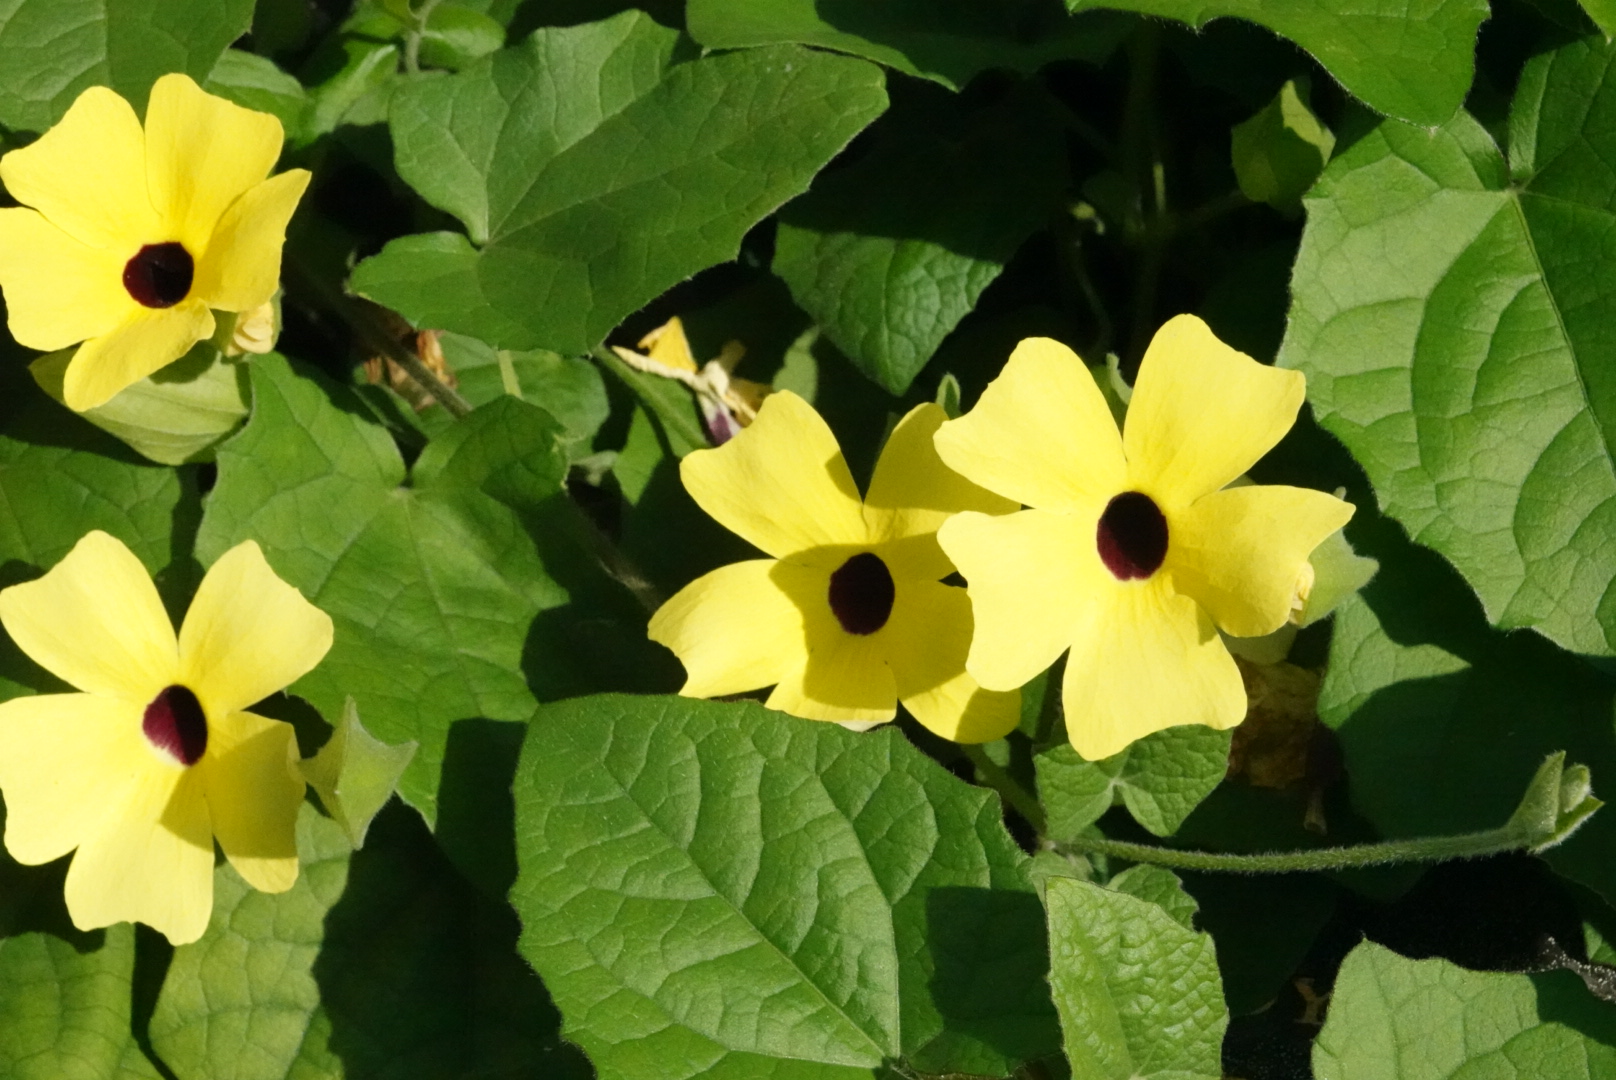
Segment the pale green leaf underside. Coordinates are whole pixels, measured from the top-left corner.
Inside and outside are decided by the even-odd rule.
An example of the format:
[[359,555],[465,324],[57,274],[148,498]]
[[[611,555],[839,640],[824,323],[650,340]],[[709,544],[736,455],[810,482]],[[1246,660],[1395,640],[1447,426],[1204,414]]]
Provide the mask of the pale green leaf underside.
[[1610,1076],[1616,1069],[1615,1027],[1608,1006],[1596,1001],[1571,972],[1536,975],[1468,971],[1441,959],[1410,960],[1368,941],[1349,953],[1336,980],[1325,1023],[1314,1045],[1313,1068],[1318,1080],[1453,1080],[1457,1078],[1505,1077],[1581,1080]]
[[1042,919],[1021,855],[1002,828],[996,800],[946,774],[893,731],[859,734],[765,710],[757,705],[607,695],[543,707],[531,725],[515,783],[519,877],[510,897],[524,923],[521,950],[544,977],[566,1020],[565,1035],[588,1051],[602,1078],[867,1077],[900,1057],[920,1071],[1005,1075],[1023,1060],[1055,1050],[1054,1022],[1047,996]]
[[1594,39],[1534,58],[1524,71],[1511,116],[1509,162],[1477,122],[1463,114],[1434,133],[1383,123],[1334,161],[1307,201],[1309,217],[1293,278],[1293,304],[1280,363],[1305,371],[1319,420],[1348,445],[1370,476],[1382,505],[1415,539],[1445,554],[1478,592],[1491,620],[1502,627],[1531,626],[1574,651],[1611,653],[1616,622],[1616,335],[1616,192],[1608,163],[1616,154],[1616,131],[1602,119],[1616,98],[1611,46]]
[[403,237],[357,268],[354,288],[422,325],[465,332],[501,347],[587,352],[627,315],[691,273],[733,256],[745,231],[805,187],[814,174],[886,105],[881,71],[870,64],[791,46],[675,62],[678,35],[636,11],[576,27],[546,28],[452,76],[409,82],[393,98],[390,123],[400,175],[428,200],[460,218],[476,246],[451,233]]
[[1051,878],[1046,890],[1051,951],[1051,982],[1074,1080],[1216,1080],[1222,1076],[1220,1049],[1228,1018],[1211,937],[1188,928],[1155,903],[1073,878]]
[[200,83],[205,80],[226,48],[250,28],[254,0],[0,0],[0,124],[21,130],[42,131],[54,124],[83,90],[93,85],[111,86],[143,112],[150,85],[164,72],[183,71]]
[[1117,9],[1176,19],[1198,27],[1218,17],[1237,17],[1261,24],[1310,52],[1346,89],[1378,112],[1416,124],[1439,125],[1453,118],[1472,82],[1477,29],[1490,12],[1486,0],[1395,0],[1391,3],[1267,0],[1065,0],[1072,10]]

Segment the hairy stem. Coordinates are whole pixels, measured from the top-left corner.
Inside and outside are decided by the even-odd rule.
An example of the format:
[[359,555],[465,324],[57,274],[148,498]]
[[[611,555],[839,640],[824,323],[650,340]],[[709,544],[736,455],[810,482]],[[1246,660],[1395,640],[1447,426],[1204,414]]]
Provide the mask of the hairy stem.
[[1486,856],[1529,847],[1533,839],[1522,835],[1517,829],[1507,827],[1447,837],[1421,838],[1298,851],[1245,854],[1195,852],[1101,838],[1079,837],[1055,845],[1056,850],[1103,856],[1183,870],[1258,874],[1338,870],[1396,863],[1430,862]]

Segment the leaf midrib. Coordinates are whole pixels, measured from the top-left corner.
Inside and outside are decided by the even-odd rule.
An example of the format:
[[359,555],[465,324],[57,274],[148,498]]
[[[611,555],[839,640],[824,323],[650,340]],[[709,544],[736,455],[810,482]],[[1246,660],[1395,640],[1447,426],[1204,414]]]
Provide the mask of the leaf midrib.
[[[756,936],[756,940],[763,942],[811,988],[832,1012],[867,1040],[877,1065],[899,1051],[884,1047],[853,1017],[843,1007],[832,1000],[820,985],[805,972],[796,960],[762,930],[729,896],[719,889],[703,865],[674,837],[663,828],[611,769],[602,769],[624,800],[635,808],[645,826],[663,838],[669,849],[678,853],[708,887],[712,896],[722,901]],[[816,772],[813,777],[825,795],[827,803],[847,825],[850,832],[856,837],[858,832],[838,804],[825,789],[822,778]],[[891,903],[868,861],[868,853],[860,842],[857,846],[871,875],[871,882],[886,901],[890,912]],[[896,971],[896,933],[889,920],[889,937]],[[614,979],[623,985],[612,967],[596,956],[596,964],[603,970],[612,973]],[[744,1049],[723,1044],[713,1036],[701,1031],[703,1037],[711,1039],[727,1051],[736,1052]],[[590,750],[575,739],[572,746],[586,756],[590,756]],[[744,1052],[756,1053],[762,1056],[775,1056],[763,1049],[745,1049]],[[665,1013],[663,1006],[651,998]]]

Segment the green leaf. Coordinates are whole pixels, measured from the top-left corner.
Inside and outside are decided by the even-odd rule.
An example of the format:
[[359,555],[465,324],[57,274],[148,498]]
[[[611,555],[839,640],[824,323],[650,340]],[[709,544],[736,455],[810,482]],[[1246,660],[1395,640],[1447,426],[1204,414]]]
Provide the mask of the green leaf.
[[1240,191],[1253,201],[1263,202],[1294,215],[1299,208],[1302,195],[1310,188],[1324,168],[1336,143],[1333,133],[1321,123],[1308,106],[1306,80],[1299,91],[1297,81],[1288,79],[1274,99],[1256,114],[1231,129],[1231,155]]
[[1347,956],[1336,979],[1327,1016],[1313,1049],[1313,1069],[1319,1080],[1446,1080],[1453,1077],[1513,1076],[1587,1080],[1616,1073],[1616,1020],[1569,971],[1529,975],[1469,971],[1441,959],[1409,960],[1371,942],[1363,942]]
[[1048,835],[1058,840],[1076,836],[1118,801],[1124,805],[1139,823],[1159,837],[1172,835],[1188,815],[1217,786],[1227,771],[1231,734],[1192,724],[1159,731],[1138,741],[1114,757],[1095,762],[1083,760],[1067,743],[1038,754],[1035,759],[1040,797],[1048,816]]
[[325,917],[347,885],[350,844],[343,828],[304,804],[296,829],[301,871],[294,887],[284,894],[261,893],[247,885],[228,863],[215,869],[213,918],[200,941],[176,948],[148,1027],[152,1046],[160,1058],[181,1077],[206,1077],[210,1080],[274,1080],[294,1076],[341,1077],[341,1062],[330,1045],[330,1022],[321,1005],[314,967],[326,935]]
[[451,233],[404,237],[356,269],[353,288],[421,325],[456,330],[506,348],[547,348],[560,353],[586,353],[628,314],[698,269],[733,257],[746,230],[807,186],[811,177],[886,105],[880,71],[870,64],[787,46],[674,63],[679,36],[641,13],[629,12],[602,22],[545,30],[454,75],[409,81],[394,97],[390,122],[399,174],[429,202],[461,218],[477,248]]
[[874,131],[875,149],[851,166],[828,173],[813,188],[782,211],[773,267],[799,304],[862,372],[893,394],[903,394],[949,332],[959,323],[1025,240],[1059,210],[1068,183],[1064,134],[1040,92],[1016,92],[990,108],[972,110],[938,90],[890,113]]
[[308,63],[310,70],[319,74],[309,85],[310,102],[303,127],[301,142],[308,142],[362,116],[372,105],[385,100],[399,79],[400,50],[396,43],[359,34],[343,33],[325,40]]
[[1155,903],[1075,879],[1052,878],[1046,891],[1051,959],[1050,980],[1074,1080],[1218,1079],[1222,1077],[1220,1050],[1227,1022],[1212,939],[1188,928]]
[[122,924],[89,934],[75,934],[71,940],[50,933],[30,932],[0,938],[0,1074],[11,1080],[114,1080],[127,1059],[126,1075],[156,1077],[130,1032],[131,982],[135,955],[134,926]]
[[636,370],[615,355],[602,355],[602,362],[613,375],[624,383],[635,396],[648,417],[653,420],[670,453],[680,458],[694,450],[709,448],[711,444],[694,397],[689,389],[675,380]]
[[1521,76],[1509,123],[1508,160],[1477,121],[1464,114],[1433,134],[1388,122],[1364,136],[1329,166],[1307,203],[1309,217],[1292,283],[1294,298],[1280,363],[1305,371],[1320,423],[1343,440],[1368,473],[1382,506],[1418,541],[1445,554],[1479,593],[1489,618],[1501,627],[1532,627],[1574,651],[1611,654],[1616,633],[1616,464],[1610,447],[1616,427],[1616,361],[1606,329],[1616,317],[1616,264],[1609,247],[1616,208],[1602,156],[1602,111],[1616,101],[1612,46],[1596,38],[1532,58]]
[[[1596,789],[1601,777],[1616,777],[1616,727],[1611,716],[1616,680],[1533,634],[1506,634],[1489,628],[1474,598],[1454,571],[1433,554],[1409,544],[1389,522],[1369,520],[1355,524],[1356,539],[1380,559],[1381,571],[1365,590],[1336,611],[1327,673],[1319,694],[1319,716],[1339,736],[1353,807],[1389,838],[1462,833],[1496,826],[1516,809],[1516,793],[1525,790],[1546,756],[1561,751],[1590,770]],[[1571,838],[1544,856],[1556,869],[1609,897],[1616,896],[1616,866],[1608,856],[1616,837],[1616,821],[1598,813]]]
[[378,816],[366,849],[353,853],[341,827],[305,806],[298,826],[303,869],[293,889],[275,896],[250,890],[227,864],[216,871],[214,918],[201,941],[175,950],[150,1026],[153,1044],[180,1080],[309,1080],[346,1077],[541,1076],[555,1080],[585,1080],[590,1074],[580,1055],[559,1043],[557,1017],[538,981],[515,954],[516,921],[507,908],[478,894],[447,864],[416,816],[395,805]]
[[[9,351],[0,351],[0,583],[13,584],[51,568],[89,531],[99,528],[125,542],[151,572],[170,570],[159,576],[159,588],[169,598],[195,584],[180,564],[189,554],[190,534],[195,526],[198,498],[192,474],[147,464],[116,440],[49,399],[28,375],[22,358]],[[67,688],[20,653],[7,637],[0,636],[0,700],[26,692],[59,692]]]
[[40,132],[57,122],[81,91],[93,85],[109,85],[143,113],[151,84],[162,74],[182,71],[200,83],[206,79],[227,47],[250,28],[254,0],[3,0],[0,4],[0,126]]
[[521,952],[545,978],[566,1020],[565,1035],[588,1053],[602,1077],[869,1077],[897,1058],[918,1072],[1006,1075],[1021,1062],[1058,1051],[1044,977],[1047,962],[1040,909],[1023,856],[1002,828],[997,799],[950,776],[892,729],[861,734],[772,712],[752,703],[716,703],[669,697],[601,696],[544,707],[530,726],[515,783],[519,876],[510,898],[523,922]]
[[[151,461],[169,465],[213,460],[216,445],[238,428],[247,415],[248,378],[245,364],[225,359],[212,341],[201,341],[179,360],[128,387],[106,403],[81,413],[84,419],[111,434]],[[63,386],[68,365],[77,351],[75,347],[42,356],[29,367],[38,385],[58,403],[63,403]]]
[[1232,16],[1255,22],[1296,43],[1318,60],[1348,91],[1379,112],[1416,124],[1431,126],[1448,122],[1459,108],[1472,82],[1477,29],[1490,12],[1485,0],[1405,0],[1385,6],[1272,4],[1259,0],[1065,0],[1072,11],[1106,8],[1172,18],[1200,28],[1213,19]]
[[373,732],[389,744],[417,740],[421,747],[398,784],[403,798],[435,822],[439,779],[453,722],[469,718],[522,721],[532,712],[535,691],[546,696],[577,689],[565,633],[554,612],[569,600],[516,511],[497,499],[558,496],[566,464],[555,423],[534,407],[506,396],[479,409],[421,452],[407,487],[405,465],[390,438],[350,394],[270,353],[251,363],[255,411],[244,430],[218,450],[218,483],[208,499],[198,541],[199,559],[206,565],[244,538],[256,539],[277,571],[335,620],[335,644],[321,665],[293,687],[325,714],[335,717],[352,694]]
[[363,727],[353,697],[345,701],[341,719],[331,737],[314,758],[303,760],[300,765],[304,778],[320,797],[321,803],[344,832],[353,849],[362,848],[371,821],[394,792],[400,777],[419,746],[414,741],[393,747],[375,739]]
[[245,107],[275,115],[281,122],[289,144],[299,141],[310,98],[301,83],[266,57],[236,49],[227,49],[219,58],[202,87],[209,92],[224,97]]
[[1616,34],[1616,3],[1611,0],[1580,0],[1581,7],[1607,37]]
[[986,5],[968,0],[888,0],[879,4],[858,0],[689,0],[686,17],[691,35],[709,49],[727,49],[793,43],[846,52],[958,90],[984,69],[1005,69],[1030,73],[1055,60],[1076,58],[1101,63],[1130,28],[1129,21],[1112,18],[1062,19],[1055,5],[1036,0],[1016,0]]
[[430,11],[420,47],[420,61],[433,67],[458,70],[503,47],[506,35],[504,26],[480,11],[456,3],[441,3]]
[[[609,416],[610,407],[600,369],[586,359],[562,356],[546,350],[520,351],[497,350],[478,339],[447,333],[440,338],[444,354],[457,379],[457,390],[476,407],[509,393],[544,410],[563,426],[567,440],[576,444],[574,458],[588,452],[588,442]],[[515,385],[506,385],[506,364]]]
[[1160,907],[1176,922],[1188,929],[1195,930],[1194,918],[1198,910],[1197,900],[1185,891],[1179,878],[1174,872],[1163,867],[1141,864],[1130,867],[1107,881],[1107,887],[1153,903]]

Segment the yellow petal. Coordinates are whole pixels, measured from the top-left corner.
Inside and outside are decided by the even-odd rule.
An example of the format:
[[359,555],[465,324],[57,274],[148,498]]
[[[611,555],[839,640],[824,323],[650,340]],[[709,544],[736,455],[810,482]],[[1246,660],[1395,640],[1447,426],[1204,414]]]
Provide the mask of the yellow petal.
[[640,349],[645,350],[651,359],[670,368],[694,374],[699,370],[692,353],[680,318],[675,316],[666,323],[647,333],[638,343]]
[[863,510],[872,538],[881,545],[880,554],[896,575],[936,581],[955,570],[935,540],[936,529],[952,514],[966,510],[1002,515],[1019,509],[1019,504],[983,489],[944,465],[932,440],[948,416],[941,407],[927,403],[912,409],[891,433],[878,461]]
[[1029,506],[1055,510],[1108,499],[1124,489],[1126,467],[1115,421],[1094,379],[1074,351],[1047,337],[1022,340],[999,375],[987,388],[974,408],[963,417],[943,424],[935,439],[943,462],[979,485]]
[[1204,496],[1169,519],[1169,554],[1163,568],[1170,574],[1175,588],[1196,600],[1225,632],[1244,638],[1275,632],[1290,617],[1298,581],[1313,550],[1329,535],[1344,526],[1353,514],[1352,505],[1322,492],[1292,487],[1252,485],[1226,489]]
[[895,717],[897,696],[892,672],[874,639],[847,634],[838,628],[835,635],[810,644],[810,653],[806,665],[784,676],[766,701],[768,707],[807,719],[880,723]]
[[936,582],[899,579],[885,649],[900,700],[915,718],[935,734],[959,743],[981,743],[1001,738],[1019,722],[1020,692],[983,690],[964,669],[973,629],[971,603],[966,590]]
[[1265,366],[1219,341],[1201,319],[1183,314],[1169,321],[1156,333],[1141,364],[1127,414],[1124,436],[1131,485],[1168,506],[1180,506],[1222,487],[1246,471],[1289,431],[1305,396],[1305,378],[1300,372]]
[[159,235],[162,225],[147,193],[145,137],[132,107],[120,96],[106,87],[92,87],[81,93],[59,123],[29,146],[6,154],[0,161],[0,178],[14,199],[41,212],[52,223],[88,246],[113,249],[126,261],[141,245],[172,238]]
[[0,790],[5,802],[5,846],[16,861],[34,866],[61,857],[101,829],[111,807],[118,805],[144,770],[163,767],[154,757],[141,732],[141,707],[127,701],[90,694],[62,694],[15,698],[0,705]]
[[51,352],[112,330],[138,306],[121,283],[123,268],[130,253],[87,246],[27,208],[0,209],[0,286],[4,291],[8,314],[8,326],[17,341],[30,348]]
[[64,400],[71,409],[81,412],[102,405],[121,391],[184,355],[196,342],[212,335],[215,321],[205,304],[193,298],[167,309],[152,309],[135,305],[123,321],[111,331],[86,341],[71,360],[64,381]]
[[723,567],[692,582],[661,606],[649,622],[649,637],[673,650],[686,668],[687,679],[680,693],[692,697],[710,697],[743,692],[776,684],[786,673],[799,669],[806,659],[802,613],[770,576],[775,560],[744,561]]
[[286,226],[309,182],[310,172],[296,168],[266,180],[247,191],[226,210],[198,263],[192,293],[214,310],[246,312],[267,302],[278,286]]
[[143,709],[164,688],[175,681],[177,653],[174,631],[149,575],[137,557],[118,540],[101,531],[87,533],[55,567],[40,579],[0,590],[0,621],[17,646],[37,663],[79,690],[120,699]]
[[157,80],[151,91],[145,124],[148,183],[151,199],[172,235],[166,238],[181,241],[193,254],[207,250],[209,240],[227,207],[268,176],[281,151],[283,132],[279,119],[269,114],[250,110],[205,92],[185,74],[168,74]]
[[295,883],[298,873],[295,823],[306,785],[295,767],[298,755],[292,725],[246,712],[237,712],[209,725],[209,746],[198,767],[214,833],[229,862],[252,887],[267,892],[284,892]]
[[1164,574],[1144,582],[1112,582],[1090,616],[1075,626],[1063,683],[1063,703],[1069,739],[1078,753],[1089,761],[1110,757],[1145,735],[1172,726],[1194,722],[1223,730],[1239,724],[1245,716],[1247,700],[1241,675],[1207,614],[1189,597],[1174,592]]
[[820,546],[864,543],[868,536],[857,491],[832,432],[814,409],[794,393],[782,392],[768,397],[753,424],[717,449],[694,451],[681,461],[681,477],[692,498],[713,518],[763,551],[778,558]]
[[207,572],[188,610],[178,639],[182,681],[193,689],[210,719],[238,712],[291,684],[319,663],[333,643],[332,619],[275,574],[255,542],[248,540],[224,553]]
[[81,843],[69,869],[63,894],[75,926],[87,931],[122,921],[140,921],[160,931],[176,946],[200,939],[211,917],[214,852],[207,808],[197,770],[163,767],[145,771],[122,801],[106,805],[105,828]]
[[1047,667],[1071,644],[1072,626],[1096,605],[1097,591],[1115,583],[1099,560],[1095,540],[1099,510],[1094,507],[1084,514],[1029,510],[999,518],[970,512],[951,518],[939,532],[940,543],[968,581],[976,628],[966,668],[982,686],[1001,691],[1015,690]]

